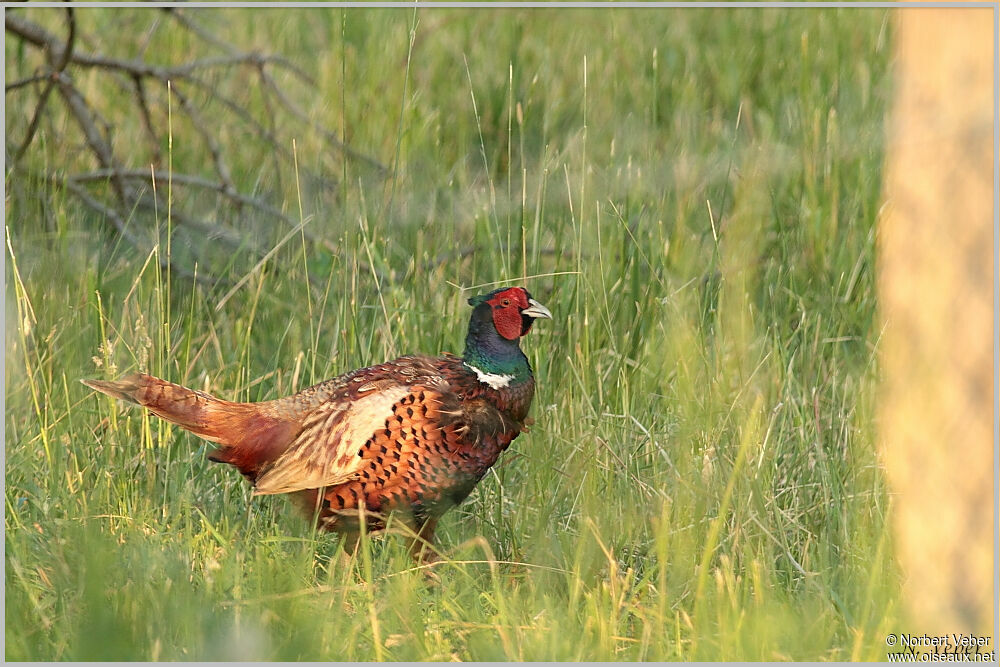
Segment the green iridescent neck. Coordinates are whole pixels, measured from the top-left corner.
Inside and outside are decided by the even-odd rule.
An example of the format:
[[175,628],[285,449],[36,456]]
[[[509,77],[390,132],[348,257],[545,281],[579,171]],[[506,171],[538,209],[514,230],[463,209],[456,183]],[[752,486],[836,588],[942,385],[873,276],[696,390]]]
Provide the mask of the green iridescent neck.
[[475,370],[485,374],[509,378],[510,382],[516,384],[530,379],[532,375],[531,369],[526,357],[517,349],[517,356],[501,357],[467,345],[463,358],[464,362]]
[[518,339],[508,340],[500,336],[492,322],[492,312],[489,304],[483,303],[476,307],[471,318],[463,358],[466,364],[483,373],[499,376],[510,376],[510,383],[517,383],[525,381],[533,376],[528,360],[519,347]]

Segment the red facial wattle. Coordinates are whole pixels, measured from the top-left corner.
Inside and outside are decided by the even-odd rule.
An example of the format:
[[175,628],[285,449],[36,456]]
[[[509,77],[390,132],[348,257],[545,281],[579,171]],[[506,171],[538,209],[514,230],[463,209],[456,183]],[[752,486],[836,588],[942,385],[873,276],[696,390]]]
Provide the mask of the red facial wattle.
[[487,302],[493,310],[493,319],[497,332],[503,337],[509,340],[515,340],[525,334],[530,327],[530,323],[526,328],[520,311],[529,307],[527,293],[521,288],[511,288],[497,294]]

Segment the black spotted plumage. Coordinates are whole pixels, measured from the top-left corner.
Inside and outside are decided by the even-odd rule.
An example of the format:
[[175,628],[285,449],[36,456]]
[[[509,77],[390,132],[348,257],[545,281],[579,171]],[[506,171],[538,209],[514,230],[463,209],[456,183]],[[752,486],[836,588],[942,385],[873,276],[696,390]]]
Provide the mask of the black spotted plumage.
[[344,374],[284,398],[260,403],[232,403],[141,373],[112,382],[83,380],[92,389],[144,406],[157,415],[220,445],[208,458],[235,466],[254,486],[256,495],[291,493],[322,528],[356,537],[364,520],[366,530],[379,531],[396,519],[409,528],[412,554],[426,557],[438,517],[463,500],[523,429],[534,393],[534,376],[518,342],[536,319],[552,317],[523,287],[501,289],[468,300],[474,307],[463,357],[447,354],[439,357],[407,356]]

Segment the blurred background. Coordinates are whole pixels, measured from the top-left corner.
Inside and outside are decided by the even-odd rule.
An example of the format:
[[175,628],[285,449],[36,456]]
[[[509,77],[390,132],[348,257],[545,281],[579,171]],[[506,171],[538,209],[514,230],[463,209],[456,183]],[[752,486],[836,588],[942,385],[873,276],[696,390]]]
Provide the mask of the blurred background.
[[[6,655],[8,659],[668,660],[885,659],[885,634],[910,627],[876,423],[883,327],[876,279],[877,229],[883,203],[898,20],[887,10],[179,9],[7,9],[6,48]],[[355,368],[409,353],[461,352],[469,296],[507,283],[524,284],[555,316],[522,342],[538,380],[533,426],[438,530],[447,557],[430,586],[395,539],[372,540],[354,562],[339,558],[336,537],[316,534],[281,497],[254,498],[239,475],[205,461],[206,443],[140,412],[91,395],[76,380],[141,370],[233,400],[269,400]],[[977,601],[962,623],[987,629]]]

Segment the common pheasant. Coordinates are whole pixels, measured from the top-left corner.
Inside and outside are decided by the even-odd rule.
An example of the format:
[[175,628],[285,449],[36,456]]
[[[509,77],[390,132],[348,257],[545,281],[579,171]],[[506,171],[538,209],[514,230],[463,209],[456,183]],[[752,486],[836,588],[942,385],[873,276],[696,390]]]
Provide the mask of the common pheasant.
[[522,288],[513,286],[468,299],[472,312],[463,356],[406,356],[339,376],[280,399],[256,403],[230,402],[144,374],[133,374],[114,381],[82,380],[86,385],[105,394],[143,406],[156,415],[219,445],[208,458],[234,466],[254,485],[254,495],[292,494],[304,511],[315,518],[320,528],[343,533],[345,546],[356,545],[363,518],[367,532],[384,531],[391,513],[408,527],[409,550],[415,559],[431,560],[436,557],[431,544],[436,523],[445,511],[463,501],[502,453],[524,429],[535,386],[532,370],[518,343],[537,318],[551,318],[551,313]]

